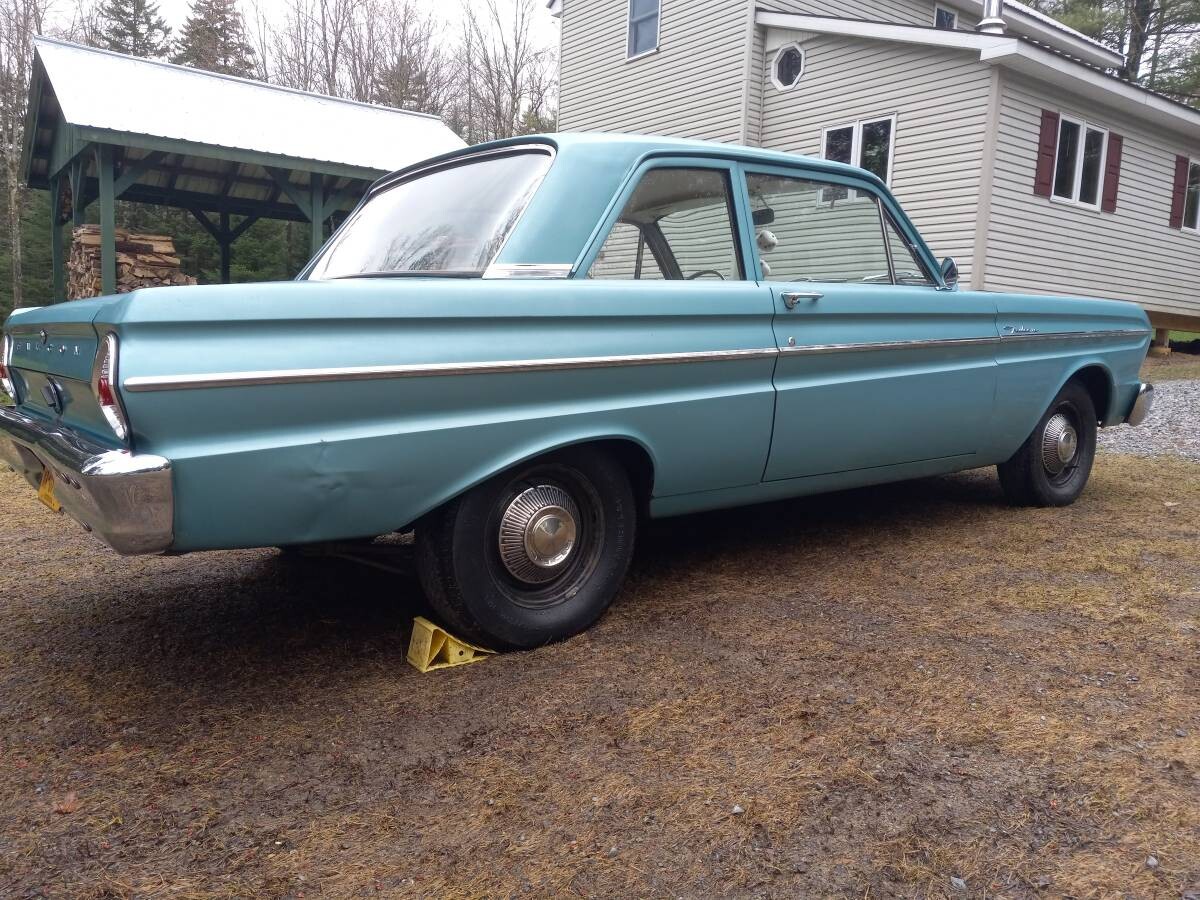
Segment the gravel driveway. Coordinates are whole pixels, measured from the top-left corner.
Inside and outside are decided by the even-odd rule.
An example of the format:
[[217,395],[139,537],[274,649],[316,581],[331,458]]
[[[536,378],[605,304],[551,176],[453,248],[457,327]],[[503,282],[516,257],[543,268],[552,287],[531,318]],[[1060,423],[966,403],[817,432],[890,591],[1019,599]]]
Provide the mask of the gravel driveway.
[[1155,405],[1148,421],[1138,428],[1120,427],[1102,430],[1098,442],[1100,449],[1110,452],[1146,456],[1176,455],[1200,461],[1200,380],[1179,380],[1159,383],[1155,387],[1156,394]]

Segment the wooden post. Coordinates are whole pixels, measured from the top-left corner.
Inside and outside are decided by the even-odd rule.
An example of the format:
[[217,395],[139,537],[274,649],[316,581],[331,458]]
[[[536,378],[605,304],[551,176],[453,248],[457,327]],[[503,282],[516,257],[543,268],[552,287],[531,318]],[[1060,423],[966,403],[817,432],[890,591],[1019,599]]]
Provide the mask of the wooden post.
[[1167,356],[1171,354],[1170,343],[1170,329],[1166,328],[1156,328],[1154,340],[1150,350],[1150,355],[1157,356]]
[[75,227],[84,224],[86,204],[83,194],[84,190],[84,177],[85,171],[84,162],[82,156],[72,161],[69,174],[71,191],[72,207],[72,226]]
[[324,222],[325,218],[323,182],[322,176],[318,173],[311,173],[310,178],[310,192],[311,252],[315,256],[324,243]]
[[220,252],[220,279],[222,284],[229,284],[231,280],[231,256],[232,244],[230,224],[230,214],[223,210],[219,215],[219,228],[222,238],[219,242]]
[[110,145],[100,144],[97,149],[96,157],[99,185],[101,244],[101,259],[102,293],[106,295],[116,294],[115,204],[114,169],[112,150]]
[[50,181],[51,208],[50,212],[52,281],[52,302],[56,303],[65,300],[64,275],[64,261],[62,231],[62,223],[60,214],[62,197],[62,175],[55,175]]

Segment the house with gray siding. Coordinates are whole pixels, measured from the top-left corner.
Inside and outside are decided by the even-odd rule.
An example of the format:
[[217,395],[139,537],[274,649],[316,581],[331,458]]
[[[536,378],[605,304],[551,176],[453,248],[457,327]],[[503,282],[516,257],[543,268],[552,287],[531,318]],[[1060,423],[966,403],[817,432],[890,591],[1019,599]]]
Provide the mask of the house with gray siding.
[[547,4],[561,22],[560,130],[635,132],[733,142],[859,164],[886,180],[937,255],[956,258],[964,283],[976,289],[1116,297],[1145,307],[1164,342],[1167,329],[1200,330],[1200,111],[1115,77],[1122,55],[1015,0],[561,0]]

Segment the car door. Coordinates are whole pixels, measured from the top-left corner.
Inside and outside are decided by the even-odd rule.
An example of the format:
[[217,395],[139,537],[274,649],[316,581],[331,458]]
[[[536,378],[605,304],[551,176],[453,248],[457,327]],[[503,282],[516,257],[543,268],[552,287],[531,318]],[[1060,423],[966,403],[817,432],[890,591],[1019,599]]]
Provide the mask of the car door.
[[765,481],[820,475],[940,459],[961,459],[965,465],[985,445],[996,387],[996,310],[988,295],[944,289],[934,272],[932,259],[892,200],[868,184],[844,177],[782,169],[746,167],[745,180],[761,276],[770,283],[775,306],[774,335],[780,351],[774,381],[777,392],[775,424]]
[[775,402],[773,380],[776,352],[772,326],[773,310],[769,289],[747,276],[751,253],[743,191],[730,161],[706,157],[663,157],[650,159],[633,172],[580,263],[570,302],[573,311],[595,310],[587,320],[592,333],[604,332],[614,353],[666,355],[666,360],[627,371],[629,404],[625,417],[635,419],[655,452],[655,497],[759,484],[769,450]]

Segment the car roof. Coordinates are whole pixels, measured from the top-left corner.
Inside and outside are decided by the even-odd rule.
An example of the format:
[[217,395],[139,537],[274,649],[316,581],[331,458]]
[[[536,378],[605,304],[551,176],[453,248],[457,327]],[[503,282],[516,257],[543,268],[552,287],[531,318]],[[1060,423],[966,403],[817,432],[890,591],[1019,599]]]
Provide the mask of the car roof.
[[584,150],[589,156],[600,151],[631,166],[646,156],[669,154],[719,157],[753,164],[792,167],[800,165],[809,170],[815,169],[877,181],[874,175],[860,168],[807,155],[714,141],[617,132],[561,132],[526,135],[477,144],[436,157],[382,177],[376,184],[384,185],[404,177],[415,171],[448,161],[497,149],[528,144],[549,144],[565,155],[577,150]]

